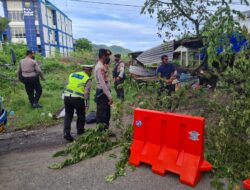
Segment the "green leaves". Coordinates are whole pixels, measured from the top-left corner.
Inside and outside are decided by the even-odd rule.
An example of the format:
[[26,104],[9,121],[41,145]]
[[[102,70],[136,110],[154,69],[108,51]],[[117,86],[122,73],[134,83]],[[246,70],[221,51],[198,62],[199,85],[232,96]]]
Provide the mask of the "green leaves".
[[1,17],[0,15],[0,35],[1,35],[3,31],[4,33],[4,29],[5,30],[7,26],[10,21],[4,17]]
[[81,38],[77,39],[75,44],[77,45],[75,45],[77,50],[79,50],[92,51],[93,48],[91,43],[88,39],[84,38]]
[[[250,82],[250,74],[249,76],[250,66],[247,54],[249,50],[245,50],[236,55],[236,62],[235,66],[226,70],[220,78],[220,85],[216,92],[217,94],[215,104],[221,109],[215,110],[217,121],[213,125],[209,124],[206,130],[207,137],[206,146],[207,149],[206,154],[209,161],[213,163],[214,169],[215,180],[212,184],[218,189],[224,189],[221,185],[220,178],[227,178],[229,181],[229,185],[228,189],[232,189],[242,180],[249,177],[250,165],[250,145],[249,141],[250,137],[249,133],[250,119]],[[208,114],[207,117],[211,117]]]
[[121,152],[121,156],[117,163],[116,164],[116,170],[113,174],[108,176],[105,178],[106,182],[111,182],[115,180],[116,179],[121,176],[125,176],[126,174],[126,167],[128,166],[128,162],[130,153],[130,148],[132,141],[133,127],[134,126],[130,125],[125,128],[124,127],[124,131],[122,137],[120,141],[120,145],[122,148]]
[[104,131],[102,126],[98,126],[97,129],[89,129],[81,136],[67,146],[65,150],[59,151],[54,154],[53,157],[64,156],[68,157],[63,161],[63,162],[50,165],[49,168],[54,169],[60,169],[66,166],[74,164],[79,162],[82,160],[93,157],[112,149],[114,146],[118,144],[118,140],[111,140],[109,137],[109,131]]

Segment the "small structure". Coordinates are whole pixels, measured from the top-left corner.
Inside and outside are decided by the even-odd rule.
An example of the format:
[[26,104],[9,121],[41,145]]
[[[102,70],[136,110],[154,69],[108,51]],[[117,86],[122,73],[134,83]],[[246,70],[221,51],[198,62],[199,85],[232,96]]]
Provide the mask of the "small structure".
[[144,52],[137,57],[137,60],[143,64],[144,65],[153,65],[158,66],[161,62],[161,56],[164,55],[168,55],[169,62],[173,60],[174,46],[174,41],[169,41],[171,42],[167,42],[155,47],[148,50]]
[[[175,41],[175,40],[167,42],[150,49],[143,52],[135,52],[128,54],[132,59],[129,71],[132,76],[133,77],[138,80],[147,81],[157,80],[156,73],[156,69],[161,63],[161,55],[167,55],[169,61],[173,63],[179,62],[181,63],[176,65],[178,72],[182,73],[183,71],[187,71],[194,68],[200,64],[200,54],[199,49],[203,46],[202,39],[192,38],[184,39]],[[184,67],[190,67],[188,68],[182,68]]]
[[130,65],[134,65],[138,64],[138,61],[136,59],[139,55],[143,53],[143,51],[138,51],[134,52],[128,53],[128,55],[130,59]]
[[189,48],[188,48],[184,46],[181,45],[173,52],[179,55],[178,57],[179,57],[180,62],[180,66],[188,67],[189,66],[194,67],[200,65],[200,53],[199,49]]

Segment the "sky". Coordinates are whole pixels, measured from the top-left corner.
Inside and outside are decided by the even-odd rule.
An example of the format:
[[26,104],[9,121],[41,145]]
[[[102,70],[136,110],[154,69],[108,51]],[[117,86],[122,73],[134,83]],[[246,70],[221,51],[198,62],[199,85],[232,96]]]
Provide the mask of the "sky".
[[[81,0],[49,0],[61,10],[67,14],[72,21],[73,27],[73,36],[75,39],[82,38],[86,38],[95,44],[118,45],[129,49],[133,51],[137,51],[149,49],[162,43],[163,39],[159,38],[157,34],[158,30],[157,25],[157,20],[148,15],[140,14],[141,7],[133,7],[117,6],[97,4],[93,4],[85,2],[81,2]],[[88,0],[92,2],[95,1],[119,4],[124,4],[140,6],[144,4],[144,0]],[[234,8],[244,10],[250,10],[250,7],[235,6]],[[2,6],[0,3],[0,15],[3,16]]]

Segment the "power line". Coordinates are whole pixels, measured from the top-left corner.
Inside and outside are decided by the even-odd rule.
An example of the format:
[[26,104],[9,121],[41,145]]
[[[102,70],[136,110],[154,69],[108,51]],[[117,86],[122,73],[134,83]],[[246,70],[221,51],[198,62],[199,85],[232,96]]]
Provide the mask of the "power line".
[[[69,0],[72,1],[84,3],[95,4],[106,5],[113,6],[128,7],[137,8],[141,8],[144,6],[142,5],[137,5],[127,4],[115,3],[103,2],[97,1],[81,0]],[[246,4],[244,4],[240,2],[230,2],[232,3],[228,3],[232,5],[236,5],[249,6]],[[159,2],[168,4],[172,4],[169,0],[168,2],[166,1],[159,1]],[[207,2],[217,2],[219,1],[213,0],[204,0]],[[215,12],[215,10],[207,10],[210,12]]]
[[99,4],[105,5],[118,6],[131,7],[142,8],[143,6],[142,5],[138,5],[124,4],[112,3],[104,2],[94,1],[80,0],[70,0],[72,1],[83,2],[84,3]]
[[[142,8],[144,6],[142,5],[138,5],[126,4],[114,3],[104,2],[96,1],[80,0],[70,0],[73,1],[86,3],[95,4],[107,5],[116,6],[132,7],[138,8]],[[247,5],[247,4],[239,2],[232,2],[228,4],[235,5]],[[204,1],[211,2],[217,2],[219,1],[211,0],[206,0]],[[170,2],[160,1],[160,2],[168,4],[173,4]]]

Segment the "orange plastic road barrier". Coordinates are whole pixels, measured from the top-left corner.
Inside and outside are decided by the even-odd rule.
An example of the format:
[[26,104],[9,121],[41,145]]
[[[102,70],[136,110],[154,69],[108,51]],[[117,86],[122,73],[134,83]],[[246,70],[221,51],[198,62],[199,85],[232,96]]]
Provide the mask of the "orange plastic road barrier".
[[195,117],[186,115],[176,114],[142,109],[136,108],[134,114],[134,133],[133,142],[130,148],[131,152],[129,161],[130,165],[139,166],[140,162],[146,163],[152,165],[152,171],[163,176],[167,170],[180,175],[180,181],[191,186],[195,186],[199,180],[203,171],[208,171],[212,169],[212,165],[204,159],[203,152],[205,119],[201,117]]
[[243,184],[244,188],[248,189],[249,190],[250,190],[250,179],[245,179],[247,180],[243,181]]

